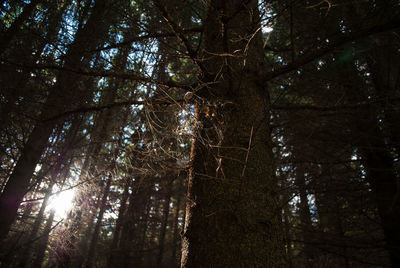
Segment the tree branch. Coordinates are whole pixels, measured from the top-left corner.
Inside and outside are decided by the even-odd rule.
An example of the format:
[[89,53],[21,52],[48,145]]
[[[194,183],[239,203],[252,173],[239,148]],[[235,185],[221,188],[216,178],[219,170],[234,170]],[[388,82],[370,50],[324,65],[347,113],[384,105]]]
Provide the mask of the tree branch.
[[44,120],[42,121],[45,122],[55,120],[57,120],[68,116],[74,114],[81,114],[100,111],[105,109],[109,109],[117,107],[136,105],[144,105],[148,104],[155,105],[164,105],[181,104],[185,104],[187,103],[183,100],[165,101],[167,100],[146,100],[142,101],[136,100],[130,100],[126,101],[116,102],[112,103],[103,105],[90,106],[82,107],[72,110],[66,111],[64,112],[51,117]]
[[291,63],[276,70],[266,73],[264,80],[266,82],[271,80],[277,77],[298,69],[299,68],[309,63],[322,57],[336,49],[348,43],[364,37],[400,28],[400,20],[395,20],[382,25],[377,25],[372,27],[348,34],[344,35],[337,40],[330,43],[326,46],[322,48],[318,49],[313,53],[300,57],[295,61]]
[[41,70],[55,70],[74,73],[86,76],[101,77],[107,78],[109,77],[113,78],[117,78],[134,81],[145,83],[151,83],[163,86],[176,88],[180,88],[186,90],[191,91],[195,85],[182,84],[171,81],[173,80],[165,81],[160,81],[152,78],[139,75],[135,72],[131,71],[116,72],[112,71],[98,70],[99,71],[94,70],[74,69],[69,68],[61,66],[53,65],[44,65],[40,64],[32,65],[28,65],[6,61],[10,64],[22,68],[32,70],[32,69]]
[[[117,48],[132,44],[133,42],[137,42],[152,38],[172,37],[176,37],[177,36],[175,32],[157,32],[155,33],[149,33],[142,36],[133,37],[121,42],[112,44],[92,51],[92,52],[96,52],[101,51]],[[203,31],[202,27],[196,27],[198,28],[182,29],[182,33],[188,34],[193,33],[199,33]]]
[[[356,109],[360,108],[367,107],[374,104],[385,102],[388,100],[386,99],[377,99],[375,100],[366,102],[362,102],[354,104],[341,105],[329,106],[319,106],[311,104],[296,104],[296,103],[281,105],[277,105],[275,104],[271,105],[271,109],[274,110],[303,110],[322,111],[320,112],[327,111],[332,111],[347,110]],[[400,98],[392,98],[389,100],[396,101],[400,100]]]
[[183,32],[179,27],[179,26],[175,24],[172,18],[165,8],[160,2],[159,0],[153,0],[153,2],[156,6],[175,34],[182,42],[186,48],[190,58],[197,64],[203,73],[207,73],[201,61],[197,58],[197,54],[195,50],[190,43],[188,39],[184,36]]

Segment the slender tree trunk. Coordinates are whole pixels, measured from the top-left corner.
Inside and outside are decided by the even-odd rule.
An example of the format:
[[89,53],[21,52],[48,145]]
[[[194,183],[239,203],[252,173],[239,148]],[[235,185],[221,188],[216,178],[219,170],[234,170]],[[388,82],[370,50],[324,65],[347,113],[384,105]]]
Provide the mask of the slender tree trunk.
[[[152,258],[149,263],[143,265],[143,256],[145,252],[146,243],[149,239],[147,238],[150,237],[151,242],[156,238],[152,229],[149,230],[150,224],[149,225],[150,213],[151,208],[155,206],[150,199],[151,190],[149,189],[148,193],[149,195],[145,203],[144,207],[144,211],[142,211],[142,223],[138,225],[137,235],[135,243],[134,261],[134,265],[138,267],[145,266],[155,266]],[[146,259],[149,260],[149,258]]]
[[146,208],[146,204],[150,196],[148,181],[144,178],[137,178],[133,184],[132,191],[129,197],[129,204],[127,210],[127,212],[124,217],[124,222],[121,234],[120,246],[116,254],[115,262],[117,262],[116,267],[126,267],[139,266],[138,264],[139,260],[137,259],[142,257],[139,251],[140,242],[138,238],[140,233],[138,219],[138,215],[145,214],[143,213]]
[[[51,185],[50,183],[46,192],[42,203],[38,214],[36,218],[31,232],[29,236],[28,241],[35,239],[39,230],[41,223],[42,225],[44,213],[48,203],[48,201],[52,193],[52,191],[54,183],[51,183]],[[31,252],[32,248],[30,243],[29,245],[27,245],[21,256],[21,261],[19,265],[22,268],[27,266],[31,259]]]
[[284,209],[284,218],[285,232],[285,236],[287,251],[287,262],[288,268],[293,268],[293,264],[292,260],[293,256],[292,245],[292,240],[290,232],[290,228],[291,226],[289,220],[290,211],[289,210],[288,204],[285,204]]
[[125,217],[125,213],[127,205],[127,201],[129,196],[129,189],[131,184],[129,179],[126,180],[124,191],[122,195],[121,202],[121,204],[119,210],[115,228],[113,234],[113,238],[110,249],[110,256],[108,262],[108,267],[116,267],[117,263],[116,259],[118,258],[117,254],[119,246],[121,229],[122,229],[123,223]]
[[194,128],[196,136],[191,152],[192,166],[189,171],[188,197],[181,267],[285,267],[285,259],[281,215],[276,178],[273,173],[274,168],[269,123],[269,98],[267,89],[260,78],[265,67],[262,41],[259,29],[258,1],[254,0],[249,1],[233,0],[227,1],[215,0],[209,2],[208,14],[204,24],[204,33],[205,39],[203,61],[199,64],[203,66],[203,82],[213,82],[206,89],[197,93],[204,98],[203,104],[198,104],[195,117],[199,121]]
[[[100,205],[101,199],[101,194],[96,194],[97,198],[94,203],[95,203],[94,208],[94,212],[91,212],[87,218],[89,218],[84,221],[84,223],[88,223],[86,228],[82,227],[83,231],[82,230],[83,235],[81,236],[80,241],[77,241],[77,245],[73,255],[72,254],[72,259],[75,259],[74,266],[79,267],[83,267],[88,256],[88,254],[90,243],[90,237],[93,237],[92,234],[94,230],[95,226],[94,222]],[[80,231],[78,228],[78,232]]]
[[51,232],[51,229],[55,214],[55,210],[53,209],[50,214],[45,227],[44,232],[38,244],[38,248],[37,250],[36,257],[31,267],[33,268],[40,267],[43,261],[45,256],[45,252],[48,244],[49,233]]
[[[56,164],[51,168],[50,175],[51,180],[47,189],[44,197],[39,211],[29,236],[28,241],[34,240],[38,233],[40,226],[43,222],[43,218],[48,201],[52,194],[52,190],[55,183],[66,178],[69,169],[71,154],[71,148],[74,143],[78,129],[79,129],[81,122],[80,118],[77,117],[72,120],[71,126],[66,137],[65,142],[61,148]],[[31,258],[31,251],[32,245],[28,244],[24,250],[20,258],[21,261],[19,265],[21,267],[25,267],[30,262]]]
[[157,259],[157,266],[161,266],[163,258],[164,253],[164,249],[165,239],[168,223],[169,214],[170,208],[170,202],[171,198],[173,181],[172,181],[170,182],[169,182],[165,190],[164,202],[163,207],[163,218],[161,224],[161,228],[159,240],[159,249]]
[[89,248],[86,262],[86,266],[87,268],[91,268],[93,265],[93,260],[95,255],[95,251],[100,230],[105,210],[106,210],[106,206],[107,200],[110,190],[110,188],[112,180],[112,176],[110,174],[109,177],[105,186],[103,195],[101,201],[100,206],[100,210],[97,217],[97,221],[93,232]]
[[181,259],[177,257],[177,252],[181,247],[180,237],[179,232],[180,234],[179,227],[179,221],[180,211],[181,207],[182,199],[180,194],[178,194],[177,198],[175,215],[174,216],[174,225],[173,238],[171,248],[172,246],[172,261],[173,265],[178,264],[178,260]]
[[314,232],[312,224],[310,210],[308,202],[308,198],[306,190],[305,177],[305,172],[303,164],[299,164],[296,169],[296,185],[298,188],[300,199],[299,209],[300,219],[301,223],[302,237],[304,248],[303,248],[305,259],[305,267],[311,267],[315,257],[314,255],[315,249],[312,245],[313,238],[312,236]]

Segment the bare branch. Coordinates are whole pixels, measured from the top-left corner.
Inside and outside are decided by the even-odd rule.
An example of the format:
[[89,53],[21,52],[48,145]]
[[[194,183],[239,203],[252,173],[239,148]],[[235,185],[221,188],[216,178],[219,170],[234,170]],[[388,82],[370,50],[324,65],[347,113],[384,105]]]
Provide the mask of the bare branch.
[[183,33],[182,29],[180,29],[178,25],[175,24],[172,18],[165,8],[160,2],[159,0],[153,0],[154,3],[162,15],[169,25],[171,29],[175,32],[176,36],[180,39],[186,48],[187,51],[190,57],[199,67],[205,74],[207,72],[206,71],[202,63],[197,57],[197,53]]

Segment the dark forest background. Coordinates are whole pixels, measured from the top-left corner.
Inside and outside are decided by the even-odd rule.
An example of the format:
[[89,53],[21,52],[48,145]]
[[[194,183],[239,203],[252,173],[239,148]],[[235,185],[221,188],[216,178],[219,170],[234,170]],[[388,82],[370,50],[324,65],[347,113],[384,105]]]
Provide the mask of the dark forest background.
[[396,0],[226,0],[130,0],[0,0],[0,259],[1,267],[207,267],[400,267],[400,2]]

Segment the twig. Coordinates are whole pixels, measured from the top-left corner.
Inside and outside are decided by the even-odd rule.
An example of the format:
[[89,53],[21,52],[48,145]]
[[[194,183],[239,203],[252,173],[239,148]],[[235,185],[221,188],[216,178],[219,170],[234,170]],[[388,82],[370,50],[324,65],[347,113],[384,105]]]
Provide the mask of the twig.
[[245,171],[247,166],[249,154],[251,149],[252,140],[253,132],[253,127],[252,125],[250,135],[249,142],[248,146],[245,160],[244,165],[242,172],[241,177],[244,177]]

